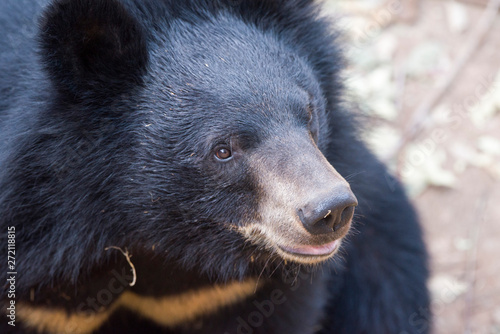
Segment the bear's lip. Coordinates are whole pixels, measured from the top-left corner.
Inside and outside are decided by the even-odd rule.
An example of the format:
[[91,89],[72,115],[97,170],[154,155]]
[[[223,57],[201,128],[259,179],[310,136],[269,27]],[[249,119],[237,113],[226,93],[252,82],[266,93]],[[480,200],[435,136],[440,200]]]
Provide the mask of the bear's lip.
[[282,251],[296,255],[315,256],[323,256],[332,254],[338,247],[340,243],[339,238],[329,243],[321,245],[316,246],[310,245],[306,245],[284,246],[278,246]]

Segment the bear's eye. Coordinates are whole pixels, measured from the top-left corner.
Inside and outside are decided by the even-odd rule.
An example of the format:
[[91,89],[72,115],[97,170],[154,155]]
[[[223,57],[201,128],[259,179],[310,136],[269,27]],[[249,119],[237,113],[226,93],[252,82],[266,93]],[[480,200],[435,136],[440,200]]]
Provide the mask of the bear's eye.
[[232,153],[230,149],[226,147],[220,147],[222,148],[218,148],[215,154],[216,158],[220,160],[227,160],[231,158],[232,157]]

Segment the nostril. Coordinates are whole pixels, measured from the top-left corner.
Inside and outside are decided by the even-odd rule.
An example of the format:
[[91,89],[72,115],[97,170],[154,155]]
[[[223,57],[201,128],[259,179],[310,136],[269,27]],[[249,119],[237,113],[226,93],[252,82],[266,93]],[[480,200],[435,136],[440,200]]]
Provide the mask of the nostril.
[[342,212],[338,221],[333,227],[333,230],[336,231],[350,222],[352,218],[353,218],[355,205],[350,205],[352,206],[345,207]]
[[[326,215],[321,219],[320,219],[315,223],[314,224],[314,228],[317,229],[321,228],[328,232],[332,231],[334,229],[335,223],[335,219],[331,214],[331,210],[329,210],[330,212],[330,214]],[[328,229],[329,231],[325,230]]]
[[354,205],[350,205],[352,206],[347,207],[342,211],[341,220],[351,219],[353,215],[355,206]]

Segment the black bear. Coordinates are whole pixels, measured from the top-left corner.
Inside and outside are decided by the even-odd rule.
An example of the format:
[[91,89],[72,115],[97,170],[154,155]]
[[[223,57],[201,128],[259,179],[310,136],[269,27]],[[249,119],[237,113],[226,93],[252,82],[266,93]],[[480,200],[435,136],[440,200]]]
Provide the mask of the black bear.
[[4,314],[0,327],[1,333],[185,333],[388,334],[427,333],[430,326],[429,299],[426,287],[427,257],[416,215],[400,187],[359,139],[360,128],[345,97],[341,70],[345,67],[339,37],[313,0],[4,0],[0,2],[0,218],[2,250],[9,257],[0,262],[4,283],[0,301]]

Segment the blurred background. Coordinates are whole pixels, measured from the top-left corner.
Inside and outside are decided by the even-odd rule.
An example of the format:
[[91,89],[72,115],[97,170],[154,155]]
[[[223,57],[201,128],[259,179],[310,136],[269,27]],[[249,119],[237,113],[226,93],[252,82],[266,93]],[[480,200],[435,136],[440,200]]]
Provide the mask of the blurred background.
[[331,16],[345,34],[349,67],[346,76],[352,99],[370,121],[365,133],[366,139],[380,157],[404,183],[420,214],[431,258],[432,275],[429,285],[433,297],[434,333],[465,333],[500,334],[500,24],[499,0],[354,0],[346,1],[324,0],[324,15]]

